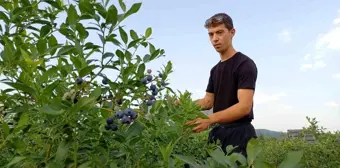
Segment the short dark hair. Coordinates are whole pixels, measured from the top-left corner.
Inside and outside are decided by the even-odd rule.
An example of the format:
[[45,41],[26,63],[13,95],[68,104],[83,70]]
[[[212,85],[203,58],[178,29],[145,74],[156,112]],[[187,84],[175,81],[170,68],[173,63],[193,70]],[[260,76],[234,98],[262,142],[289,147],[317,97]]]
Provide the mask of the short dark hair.
[[214,15],[208,19],[206,21],[204,26],[206,27],[204,28],[208,28],[216,26],[222,24],[224,24],[227,29],[230,30],[234,28],[233,21],[232,19],[228,14],[224,13],[218,13]]

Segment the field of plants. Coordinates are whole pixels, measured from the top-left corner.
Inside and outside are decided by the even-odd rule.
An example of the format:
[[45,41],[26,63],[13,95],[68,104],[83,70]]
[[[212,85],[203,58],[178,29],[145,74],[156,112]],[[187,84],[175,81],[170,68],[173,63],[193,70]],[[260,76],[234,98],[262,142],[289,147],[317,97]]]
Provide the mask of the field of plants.
[[[169,86],[169,75],[173,72],[172,63],[168,62],[158,69],[150,69],[147,64],[166,55],[165,51],[150,42],[152,31],[151,27],[142,32],[137,32],[133,29],[127,30],[123,24],[131,15],[135,15],[142,9],[142,3],[137,3],[127,6],[122,0],[112,1],[81,0],[70,2],[62,0],[0,0],[0,71],[1,83],[7,85],[8,89],[0,88],[0,167],[37,168],[96,168],[150,168],[169,167],[221,168],[227,167],[234,168],[241,167],[272,168],[276,167],[285,168],[303,167],[310,168],[334,168],[340,166],[340,133],[324,132],[317,124],[316,120],[310,121],[310,126],[304,129],[304,132],[312,133],[318,140],[314,143],[308,143],[298,138],[277,140],[269,137],[261,137],[251,140],[247,146],[248,158],[235,153],[224,154],[217,144],[207,144],[208,131],[197,134],[193,133],[190,127],[184,126],[187,121],[200,117],[206,117],[196,105],[189,92],[173,91]],[[89,37],[98,36],[102,42],[97,44]],[[172,103],[178,99],[181,105]],[[228,146],[228,152],[234,147]]]

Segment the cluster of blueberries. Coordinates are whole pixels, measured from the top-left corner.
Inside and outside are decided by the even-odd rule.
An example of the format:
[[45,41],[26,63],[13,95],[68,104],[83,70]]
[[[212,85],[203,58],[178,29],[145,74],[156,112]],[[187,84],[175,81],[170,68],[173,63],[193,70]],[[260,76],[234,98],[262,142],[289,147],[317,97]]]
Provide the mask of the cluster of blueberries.
[[[107,124],[105,125],[105,129],[108,130],[116,131],[118,130],[118,126],[116,120],[119,120],[122,124],[126,124],[128,125],[130,124],[137,118],[138,114],[130,108],[124,109],[126,110],[116,112],[114,116],[107,119]],[[149,89],[151,91],[151,95],[147,98],[146,102],[147,106],[152,106],[152,104],[156,101],[156,97],[159,91],[156,85],[152,83],[153,79],[153,76],[151,75],[152,71],[153,70],[149,69],[147,71],[148,75],[141,80],[141,83],[146,84],[144,85],[150,84]],[[75,82],[79,85],[83,83],[83,78],[79,77],[78,77]],[[103,77],[102,82],[102,84],[107,85],[108,81],[107,77]],[[166,81],[162,80],[160,85],[164,86],[166,85]],[[162,78],[164,74],[160,73],[159,73],[158,77]],[[114,96],[110,94],[109,98]],[[122,102],[117,103],[122,105]]]
[[130,108],[128,108],[123,111],[118,111],[114,116],[107,119],[107,125],[105,127],[106,131],[107,130],[117,131],[118,129],[118,123],[114,121],[118,120],[123,124],[129,125],[130,124],[136,119],[137,119],[138,113],[134,111]]
[[[151,90],[151,95],[149,96],[148,97],[146,102],[147,106],[151,106],[154,102],[156,99],[156,97],[155,97],[158,93],[159,91],[156,85],[151,83],[153,79],[153,76],[151,74],[152,70],[150,69],[148,69],[147,72],[148,73],[150,74],[145,77],[146,78],[141,79],[141,82],[146,85],[150,83],[152,84],[149,87],[150,92]],[[165,81],[162,80],[161,83],[162,86],[165,86],[166,85]],[[162,78],[164,76],[160,73],[159,73],[158,77]]]

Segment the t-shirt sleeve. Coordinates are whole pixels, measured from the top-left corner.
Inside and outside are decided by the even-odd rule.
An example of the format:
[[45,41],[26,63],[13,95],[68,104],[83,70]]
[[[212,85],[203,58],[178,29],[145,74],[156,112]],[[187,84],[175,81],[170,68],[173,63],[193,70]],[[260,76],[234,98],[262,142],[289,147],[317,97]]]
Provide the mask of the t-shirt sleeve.
[[206,90],[207,91],[205,92],[214,93],[213,80],[213,76],[212,78],[213,74],[213,68],[210,72],[210,74],[207,87]]
[[247,61],[241,64],[238,70],[238,89],[251,89],[255,90],[257,77],[258,73],[256,65],[253,60],[247,60]]

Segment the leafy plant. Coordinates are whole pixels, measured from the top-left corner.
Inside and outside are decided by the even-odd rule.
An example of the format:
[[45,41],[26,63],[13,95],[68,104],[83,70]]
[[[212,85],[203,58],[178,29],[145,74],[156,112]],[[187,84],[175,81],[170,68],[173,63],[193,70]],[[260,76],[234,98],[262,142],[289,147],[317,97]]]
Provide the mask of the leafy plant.
[[[118,5],[111,4],[109,0],[98,2],[94,0],[81,0],[67,3],[61,0],[21,0],[9,1],[3,0],[0,4],[3,9],[0,13],[1,22],[0,27],[0,68],[1,82],[10,88],[0,90],[0,118],[1,124],[0,167],[71,167],[183,167],[186,163],[195,167],[272,167],[278,165],[261,158],[261,141],[255,140],[250,141],[247,149],[249,155],[247,159],[236,153],[226,155],[215,145],[206,143],[207,131],[196,135],[183,123],[198,117],[207,117],[199,109],[189,92],[178,92],[178,96],[169,86],[169,76],[173,70],[170,61],[157,71],[147,68],[149,63],[165,55],[165,51],[151,44],[152,27],[147,28],[141,35],[132,29],[128,30],[122,25],[124,21],[138,12],[143,4],[135,3],[128,7],[122,0],[118,0]],[[280,160],[280,167],[292,167],[298,164],[302,152],[290,152],[284,160]],[[174,105],[174,99],[180,99],[181,105]],[[101,42],[97,45],[92,38],[98,38]],[[140,52],[139,48],[144,48],[145,53]]]

